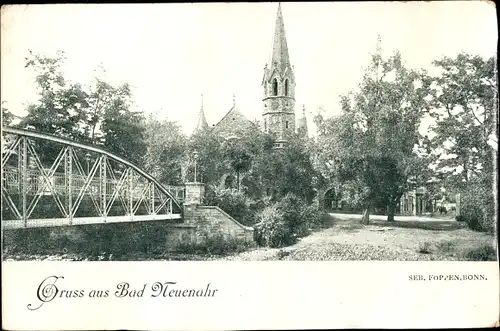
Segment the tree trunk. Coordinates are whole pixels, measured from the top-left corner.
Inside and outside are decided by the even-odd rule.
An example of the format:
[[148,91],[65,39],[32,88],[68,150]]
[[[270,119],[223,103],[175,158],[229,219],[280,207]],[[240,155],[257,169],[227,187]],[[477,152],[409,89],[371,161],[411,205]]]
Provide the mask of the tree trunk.
[[395,205],[393,203],[389,203],[387,210],[387,221],[390,222],[394,222],[395,210]]
[[366,206],[364,211],[363,214],[361,221],[361,223],[367,225],[369,224],[369,220],[370,206]]

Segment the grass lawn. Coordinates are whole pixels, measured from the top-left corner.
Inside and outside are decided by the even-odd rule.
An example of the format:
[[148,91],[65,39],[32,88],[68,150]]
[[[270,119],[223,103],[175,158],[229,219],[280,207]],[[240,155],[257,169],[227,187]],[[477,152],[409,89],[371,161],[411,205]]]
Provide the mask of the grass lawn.
[[321,231],[317,231],[302,239],[295,245],[279,249],[261,248],[224,258],[228,260],[381,260],[412,261],[446,260],[450,261],[465,260],[496,260],[496,243],[494,235],[472,231],[462,223],[450,220],[421,221],[417,218],[389,223],[381,218],[373,219],[370,225],[364,225],[360,223],[360,217],[351,215],[343,215],[342,217],[332,218],[330,227]]

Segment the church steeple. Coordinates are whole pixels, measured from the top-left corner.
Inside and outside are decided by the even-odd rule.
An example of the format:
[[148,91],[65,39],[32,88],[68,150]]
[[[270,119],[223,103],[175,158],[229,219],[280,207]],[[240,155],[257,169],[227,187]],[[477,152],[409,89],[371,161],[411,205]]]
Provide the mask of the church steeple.
[[263,90],[263,124],[265,132],[275,134],[278,148],[284,146],[287,140],[287,136],[295,131],[295,79],[292,66],[290,60],[286,38],[281,4],[278,4],[272,49],[271,63],[267,64],[264,69],[264,74],[262,82]]
[[307,120],[306,114],[305,105],[303,105],[302,115],[298,120],[297,127],[297,131],[299,134],[300,135],[304,137],[308,137],[308,133]]
[[205,117],[203,106],[203,93],[201,96],[201,107],[198,116],[198,120],[196,130],[198,131],[202,131],[208,129],[208,127],[209,127]]
[[281,7],[281,3],[279,3],[278,8],[275,25],[275,30],[274,35],[272,56],[271,61],[271,65],[275,65],[279,68],[281,72],[284,72],[286,68],[290,66],[290,63],[288,49],[285,32],[284,25],[283,17]]

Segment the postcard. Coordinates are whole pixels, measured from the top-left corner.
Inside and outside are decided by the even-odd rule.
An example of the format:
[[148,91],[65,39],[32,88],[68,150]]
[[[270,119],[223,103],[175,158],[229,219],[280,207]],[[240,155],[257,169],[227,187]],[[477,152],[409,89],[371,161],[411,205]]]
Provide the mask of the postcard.
[[497,225],[498,81],[496,45],[498,37],[495,5],[487,1],[414,2],[321,2],[8,5],[1,8],[2,194],[2,327],[7,330],[105,330],[109,329],[192,330],[403,328],[463,328],[499,326],[499,286]]

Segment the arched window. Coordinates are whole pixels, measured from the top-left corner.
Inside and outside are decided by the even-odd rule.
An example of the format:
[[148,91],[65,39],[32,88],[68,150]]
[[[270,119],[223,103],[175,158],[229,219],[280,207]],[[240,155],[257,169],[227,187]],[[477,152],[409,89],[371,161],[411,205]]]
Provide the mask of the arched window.
[[276,77],[274,80],[273,78],[272,88],[272,92],[273,96],[277,96],[278,94],[278,83]]
[[288,92],[289,86],[288,79],[286,79],[285,82],[285,96],[288,96]]

